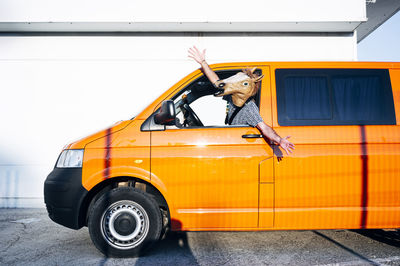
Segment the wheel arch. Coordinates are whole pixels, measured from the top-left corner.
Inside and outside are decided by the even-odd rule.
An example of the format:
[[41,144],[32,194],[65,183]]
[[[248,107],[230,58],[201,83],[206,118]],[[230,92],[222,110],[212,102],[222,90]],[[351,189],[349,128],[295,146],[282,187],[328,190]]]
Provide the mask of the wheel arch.
[[110,178],[99,183],[90,190],[89,190],[87,194],[83,200],[79,210],[79,214],[78,221],[80,226],[87,226],[88,216],[90,208],[97,199],[104,193],[114,188],[118,187],[129,186],[134,187],[147,193],[153,196],[159,207],[165,210],[167,215],[168,221],[168,226],[170,223],[170,212],[168,204],[165,198],[161,192],[154,185],[149,182],[139,178],[128,176],[120,176],[116,177]]

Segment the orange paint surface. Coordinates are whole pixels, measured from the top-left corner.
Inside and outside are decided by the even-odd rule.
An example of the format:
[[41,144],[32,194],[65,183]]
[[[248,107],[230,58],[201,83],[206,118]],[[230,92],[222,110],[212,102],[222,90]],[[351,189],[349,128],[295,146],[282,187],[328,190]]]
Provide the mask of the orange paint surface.
[[[260,115],[282,137],[289,135],[296,148],[293,154],[287,157],[278,147],[268,145],[265,139],[247,139],[240,137],[245,134],[259,134],[257,129],[248,127],[192,128],[168,128],[164,131],[141,131],[140,126],[161,104],[163,100],[171,99],[176,93],[203,74],[198,69],[184,78],[158,98],[133,120],[121,122],[107,130],[102,131],[72,144],[67,148],[85,148],[82,184],[88,191],[106,179],[122,176],[134,177],[147,181],[156,187],[167,201],[174,230],[256,230],[289,229],[368,228],[391,228],[400,227],[400,63],[332,62],[275,62],[271,63],[236,63],[212,65],[213,70],[234,69],[256,66],[261,68],[265,77],[261,84]],[[379,126],[278,126],[275,79],[275,68],[376,68],[390,69],[397,125]]]

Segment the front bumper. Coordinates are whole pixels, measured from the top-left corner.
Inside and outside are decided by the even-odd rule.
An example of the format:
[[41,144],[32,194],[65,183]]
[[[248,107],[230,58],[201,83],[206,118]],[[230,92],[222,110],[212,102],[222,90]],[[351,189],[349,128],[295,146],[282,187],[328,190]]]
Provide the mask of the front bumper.
[[54,168],[52,172],[48,176],[44,184],[44,198],[49,216],[53,221],[57,223],[72,229],[80,229],[84,224],[80,215],[81,206],[84,199],[88,192],[82,185],[82,168]]

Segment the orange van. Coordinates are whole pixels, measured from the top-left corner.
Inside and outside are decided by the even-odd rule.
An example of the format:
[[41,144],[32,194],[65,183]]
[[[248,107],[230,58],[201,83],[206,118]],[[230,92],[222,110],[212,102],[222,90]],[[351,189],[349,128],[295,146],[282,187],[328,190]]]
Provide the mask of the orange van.
[[292,135],[291,141],[296,145],[296,150],[290,155],[283,154],[280,148],[262,137],[257,129],[247,126],[229,126],[224,124],[226,101],[213,96],[215,89],[199,69],[194,71],[163,94],[132,120],[120,122],[111,127],[66,146],[60,155],[54,169],[47,178],[44,185],[45,201],[50,218],[57,223],[73,229],[88,226],[93,243],[103,253],[110,256],[134,256],[139,254],[162,236],[167,229],[190,231],[221,231],[319,229],[400,228],[400,63],[330,62],[261,62],[255,63],[232,63],[211,65],[212,69],[223,79],[233,75],[246,67],[254,67],[265,76],[255,100],[265,122],[282,136]]

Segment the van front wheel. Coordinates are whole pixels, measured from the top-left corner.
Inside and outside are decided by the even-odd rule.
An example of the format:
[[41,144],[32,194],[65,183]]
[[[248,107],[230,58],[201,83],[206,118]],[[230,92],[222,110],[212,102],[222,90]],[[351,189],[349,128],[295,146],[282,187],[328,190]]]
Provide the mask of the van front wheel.
[[160,236],[162,225],[162,219],[160,211],[157,204],[153,198],[147,194],[139,190],[129,187],[115,188],[107,192],[98,199],[90,210],[88,224],[90,236],[95,246],[104,254],[111,257],[128,257],[141,255],[144,251],[158,240]]

